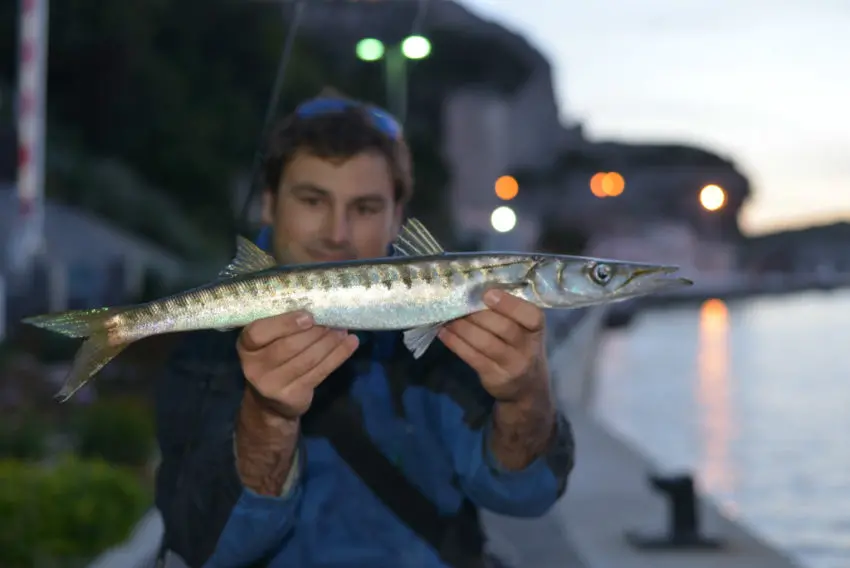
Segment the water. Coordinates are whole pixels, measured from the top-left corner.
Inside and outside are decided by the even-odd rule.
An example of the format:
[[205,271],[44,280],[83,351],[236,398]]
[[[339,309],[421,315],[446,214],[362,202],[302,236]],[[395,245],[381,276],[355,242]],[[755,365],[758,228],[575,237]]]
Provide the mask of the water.
[[850,291],[741,300],[727,305],[715,299],[700,306],[642,313],[628,329],[609,333],[601,354],[599,387],[595,410],[602,420],[666,468],[693,470],[702,488],[730,516],[740,520],[761,536],[790,552],[803,565],[813,568],[850,568]]

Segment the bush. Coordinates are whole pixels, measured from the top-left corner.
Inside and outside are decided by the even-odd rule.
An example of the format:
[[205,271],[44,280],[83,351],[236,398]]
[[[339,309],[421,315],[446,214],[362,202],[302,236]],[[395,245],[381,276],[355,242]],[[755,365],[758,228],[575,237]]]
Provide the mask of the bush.
[[43,422],[32,416],[23,416],[15,418],[5,417],[0,419],[0,459],[9,458],[23,460],[40,460],[46,455],[49,430]]
[[53,467],[46,467],[12,460],[0,461],[0,566],[11,568],[81,565],[103,551],[127,539],[134,525],[151,505],[151,497],[134,475],[99,461],[82,461],[70,458]]
[[102,399],[87,407],[80,409],[80,414],[75,421],[77,442],[77,451],[83,458],[98,458],[114,464],[134,467],[145,466],[152,457],[155,446],[155,428],[150,409],[146,405],[128,398]]

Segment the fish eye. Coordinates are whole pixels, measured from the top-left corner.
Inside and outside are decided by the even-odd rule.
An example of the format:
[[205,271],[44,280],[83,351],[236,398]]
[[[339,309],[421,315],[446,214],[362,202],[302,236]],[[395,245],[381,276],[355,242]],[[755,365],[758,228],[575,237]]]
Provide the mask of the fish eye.
[[600,263],[592,266],[590,270],[590,278],[596,283],[603,286],[607,284],[611,279],[613,275],[613,270],[611,266],[607,264]]

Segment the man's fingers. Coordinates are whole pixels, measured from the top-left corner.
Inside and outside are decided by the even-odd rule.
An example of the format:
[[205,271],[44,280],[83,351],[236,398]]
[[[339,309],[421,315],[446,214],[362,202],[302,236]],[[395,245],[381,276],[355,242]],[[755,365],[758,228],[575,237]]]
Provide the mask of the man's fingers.
[[499,365],[492,359],[476,349],[463,338],[451,329],[447,327],[440,331],[439,336],[440,340],[453,352],[466,363],[481,375],[501,372]]
[[519,324],[506,316],[491,310],[484,310],[467,316],[464,320],[474,324],[479,327],[488,331],[509,345],[514,346],[518,346],[522,342],[525,331]]
[[276,339],[263,349],[262,357],[254,357],[255,352],[247,352],[246,358],[253,364],[261,365],[263,369],[259,369],[259,374],[264,374],[289,362],[327,335],[334,332],[329,328],[316,326],[307,330],[288,336]]
[[355,352],[359,345],[359,340],[356,335],[350,334],[338,344],[333,349],[324,359],[301,379],[312,388],[316,388],[321,383],[334,371],[339,367]]
[[286,400],[288,404],[305,411],[309,406],[313,391],[334,369],[340,365],[353,353],[359,341],[355,335],[344,337],[336,336],[331,332],[319,341],[288,364],[279,368],[287,377],[296,377],[289,382],[279,385],[273,396],[279,400]]
[[333,330],[326,334],[280,368],[287,376],[292,377],[297,380],[306,375],[316,367],[349,335],[344,331]]
[[303,311],[297,311],[255,321],[245,327],[240,335],[239,340],[243,348],[247,351],[253,351],[263,348],[277,339],[291,335],[295,333],[309,329],[314,324],[312,316],[308,313]]
[[534,332],[542,331],[545,323],[545,318],[541,309],[527,301],[519,298],[500,290],[490,290],[485,293],[484,298],[485,303],[490,309],[507,317],[515,321],[529,331]]
[[477,351],[488,358],[498,362],[508,361],[513,357],[520,356],[516,349],[485,328],[463,318],[455,321],[447,326],[448,329]]

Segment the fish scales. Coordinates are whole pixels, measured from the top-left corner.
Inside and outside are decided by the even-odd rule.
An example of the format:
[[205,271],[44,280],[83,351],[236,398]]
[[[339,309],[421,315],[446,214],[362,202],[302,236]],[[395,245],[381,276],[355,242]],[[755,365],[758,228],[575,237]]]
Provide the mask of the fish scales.
[[461,260],[437,260],[377,263],[364,269],[349,267],[334,269],[337,275],[337,285],[328,290],[314,286],[291,292],[299,298],[294,309],[307,309],[318,324],[347,329],[369,329],[378,330],[429,325],[459,317],[480,308],[477,300],[471,305],[472,288],[488,283],[479,269],[481,262]]
[[128,341],[154,334],[188,331],[197,329],[241,327],[255,320],[301,309],[309,310],[318,324],[347,329],[394,329],[401,325],[413,327],[454,319],[483,307],[477,290],[489,284],[508,284],[518,282],[532,265],[527,259],[509,260],[484,257],[473,257],[468,259],[412,260],[379,263],[365,266],[346,266],[317,270],[280,270],[248,275],[209,285],[156,301],[116,316],[122,341]]

